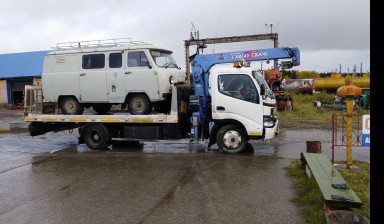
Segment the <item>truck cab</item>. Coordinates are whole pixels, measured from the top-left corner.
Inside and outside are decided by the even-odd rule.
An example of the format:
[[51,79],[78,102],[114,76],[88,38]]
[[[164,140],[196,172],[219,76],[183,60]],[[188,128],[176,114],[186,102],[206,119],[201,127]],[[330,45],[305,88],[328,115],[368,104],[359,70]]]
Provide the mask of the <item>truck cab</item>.
[[272,139],[278,132],[278,121],[276,115],[276,102],[273,95],[265,83],[259,83],[256,77],[260,78],[260,74],[255,73],[251,68],[247,67],[236,68],[230,67],[222,67],[217,65],[210,68],[209,81],[209,93],[211,97],[212,124],[210,136],[213,142],[217,142],[219,147],[230,153],[240,151],[244,149],[241,145],[249,139]]

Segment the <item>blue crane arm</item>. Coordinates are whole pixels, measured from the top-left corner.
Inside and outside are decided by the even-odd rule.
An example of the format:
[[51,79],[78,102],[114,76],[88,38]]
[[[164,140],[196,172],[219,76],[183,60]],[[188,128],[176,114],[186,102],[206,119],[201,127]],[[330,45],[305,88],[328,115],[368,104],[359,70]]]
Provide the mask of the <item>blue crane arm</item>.
[[192,76],[196,95],[205,96],[209,95],[208,90],[208,75],[206,75],[212,66],[217,64],[238,62],[242,59],[246,61],[255,61],[281,59],[291,59],[291,61],[283,62],[284,66],[289,68],[300,65],[300,52],[297,47],[291,48],[285,47],[280,48],[273,48],[254,50],[231,52],[222,53],[214,54],[196,55],[192,63]]
[[277,59],[291,59],[290,66],[296,66],[300,65],[300,52],[298,48],[292,48],[284,47],[282,48],[273,48],[254,50],[235,52],[231,52],[214,54],[196,55],[192,63],[192,69],[195,67],[201,67],[204,73],[208,72],[211,67],[216,64],[237,62],[241,59],[248,61],[272,60]]

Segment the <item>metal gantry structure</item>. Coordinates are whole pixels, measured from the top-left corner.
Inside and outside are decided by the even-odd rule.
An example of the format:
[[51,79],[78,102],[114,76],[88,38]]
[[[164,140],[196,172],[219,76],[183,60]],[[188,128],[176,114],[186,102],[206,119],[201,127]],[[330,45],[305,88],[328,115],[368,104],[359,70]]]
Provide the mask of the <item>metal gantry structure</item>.
[[[278,48],[278,34],[276,33],[272,33],[268,34],[248,35],[243,36],[221,37],[217,38],[195,39],[186,40],[184,41],[185,45],[186,67],[186,71],[188,82],[189,83],[191,83],[191,78],[190,71],[191,73],[190,64],[193,60],[194,55],[190,56],[190,46],[197,46],[199,50],[199,48],[205,48],[207,44],[215,44],[226,43],[241,42],[252,41],[269,40],[273,40],[274,44],[274,48]],[[277,59],[275,59],[274,62],[274,66],[277,67],[278,63]],[[191,37],[193,37],[192,34]]]

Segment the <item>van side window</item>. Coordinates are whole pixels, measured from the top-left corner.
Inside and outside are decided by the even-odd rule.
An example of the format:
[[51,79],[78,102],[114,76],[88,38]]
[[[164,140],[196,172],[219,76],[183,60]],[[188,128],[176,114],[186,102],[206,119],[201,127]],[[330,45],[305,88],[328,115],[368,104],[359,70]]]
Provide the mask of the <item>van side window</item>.
[[105,55],[103,54],[91,54],[89,55],[83,55],[82,60],[82,68],[85,69],[100,69],[105,67]]
[[121,68],[122,66],[122,53],[110,53],[109,56],[109,67],[112,68]]
[[140,51],[136,52],[129,52],[128,55],[128,67],[137,67],[148,66],[149,64],[148,60],[144,52]]

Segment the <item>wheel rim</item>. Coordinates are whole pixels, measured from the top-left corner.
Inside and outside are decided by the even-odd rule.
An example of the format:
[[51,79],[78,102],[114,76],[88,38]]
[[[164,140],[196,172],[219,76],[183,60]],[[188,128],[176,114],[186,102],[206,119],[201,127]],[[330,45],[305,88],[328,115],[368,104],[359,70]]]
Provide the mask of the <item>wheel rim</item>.
[[231,131],[226,132],[223,137],[223,142],[226,147],[230,149],[234,149],[240,146],[242,142],[242,138],[239,132],[233,130],[229,130]]
[[142,112],[144,109],[144,103],[141,98],[137,97],[135,97],[132,102],[132,109],[137,112]]
[[90,133],[90,139],[93,144],[98,144],[100,142],[101,136],[100,132],[96,130],[92,130]]
[[77,109],[76,104],[76,102],[71,99],[67,100],[64,103],[64,107],[65,111],[67,111],[69,113],[75,113]]

